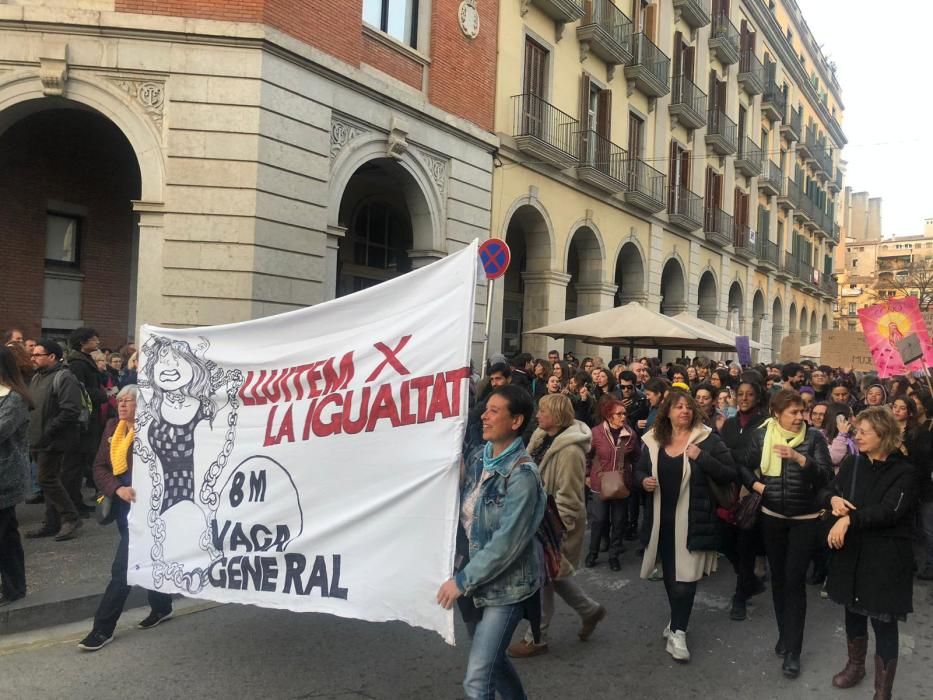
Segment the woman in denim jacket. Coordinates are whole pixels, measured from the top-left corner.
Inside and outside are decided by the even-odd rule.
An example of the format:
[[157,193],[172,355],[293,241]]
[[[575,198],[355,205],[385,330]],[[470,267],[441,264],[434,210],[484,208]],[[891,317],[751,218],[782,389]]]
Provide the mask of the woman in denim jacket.
[[526,698],[520,679],[505,653],[513,633],[524,614],[524,602],[536,594],[543,582],[543,562],[535,534],[545,512],[546,498],[536,467],[524,448],[521,436],[533,413],[533,400],[523,388],[507,385],[495,389],[490,395],[482,420],[484,447],[473,452],[466,463],[461,493],[461,521],[469,543],[469,561],[438,590],[437,601],[448,610],[460,596],[469,596],[482,613],[482,620],[468,626],[473,641],[463,686],[468,700],[494,700],[497,691],[506,700]]

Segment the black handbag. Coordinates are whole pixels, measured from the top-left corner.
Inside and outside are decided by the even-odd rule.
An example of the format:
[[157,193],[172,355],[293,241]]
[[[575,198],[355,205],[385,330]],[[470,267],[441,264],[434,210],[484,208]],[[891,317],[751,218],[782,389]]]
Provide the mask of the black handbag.
[[762,495],[753,490],[741,499],[735,513],[735,522],[738,528],[742,530],[751,530],[757,524],[762,502]]
[[114,499],[103,494],[99,494],[96,500],[95,513],[95,517],[99,525],[107,525],[111,523],[115,520],[117,513],[117,508]]

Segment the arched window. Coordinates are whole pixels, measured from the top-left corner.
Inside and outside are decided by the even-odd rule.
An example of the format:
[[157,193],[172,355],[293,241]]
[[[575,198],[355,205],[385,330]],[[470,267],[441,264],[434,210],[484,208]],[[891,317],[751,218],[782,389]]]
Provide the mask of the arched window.
[[361,202],[354,211],[345,239],[341,242],[338,260],[338,297],[367,288],[410,271],[411,265],[407,251],[411,247],[412,233],[410,219],[406,212],[397,208],[385,199],[373,198]]

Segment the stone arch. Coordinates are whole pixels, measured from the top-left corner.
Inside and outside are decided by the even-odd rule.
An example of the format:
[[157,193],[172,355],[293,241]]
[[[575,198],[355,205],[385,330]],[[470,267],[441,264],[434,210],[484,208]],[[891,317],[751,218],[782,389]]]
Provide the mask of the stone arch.
[[677,255],[673,254],[666,261],[662,269],[660,289],[661,293],[660,312],[669,315],[675,315],[687,309],[686,280],[685,269],[682,262]]
[[728,299],[728,317],[726,326],[730,331],[739,335],[744,335],[745,317],[745,311],[744,290],[740,281],[737,279],[730,285]]
[[761,329],[762,323],[765,313],[765,298],[760,288],[754,292],[752,308],[752,324],[751,339],[757,342],[761,342]]
[[[605,248],[598,229],[590,223],[585,223],[581,221],[573,227],[565,251],[565,272],[569,278],[565,300],[565,319],[573,318],[596,312],[613,306],[616,287],[604,283]],[[602,355],[602,350],[597,346],[587,345],[574,341],[565,341],[565,349],[588,355]]]
[[23,117],[38,110],[54,108],[89,108],[101,114],[115,124],[129,142],[136,156],[141,178],[140,200],[148,204],[158,204],[164,202],[165,166],[161,131],[147,114],[115,86],[86,74],[71,74],[65,82],[65,97],[48,97],[43,92],[38,68],[31,68],[0,76],[0,134]]
[[810,322],[809,342],[812,343],[816,342],[818,339],[817,317],[817,313],[815,309],[811,311]]
[[524,197],[517,206],[511,209],[502,236],[510,247],[512,258],[510,265],[502,280],[502,352],[510,355],[523,349],[542,357],[547,348],[547,339],[541,336],[523,335],[525,332],[548,324],[553,310],[548,307],[551,296],[547,291],[555,282],[555,277],[567,277],[551,271],[553,240],[549,219],[540,203],[531,203]]
[[706,269],[701,276],[698,285],[698,306],[697,317],[705,321],[712,323],[717,323],[718,319],[718,308],[719,304],[718,287],[715,275],[711,269]]
[[799,331],[801,342],[802,344],[806,344],[809,333],[808,327],[810,318],[807,306],[805,304],[800,308],[799,321]]
[[426,164],[416,157],[411,148],[404,149],[401,153],[394,152],[390,158],[388,137],[383,133],[371,132],[352,138],[337,155],[332,162],[328,198],[328,227],[338,231],[346,226],[341,219],[341,205],[347,187],[352,177],[358,173],[363,166],[374,161],[384,160],[396,164],[408,176],[408,180],[399,183],[404,192],[405,202],[411,218],[413,249],[420,251],[433,251],[436,258],[447,254],[445,208],[444,199]]
[[641,246],[636,238],[630,238],[621,244],[616,254],[615,274],[614,281],[618,288],[615,299],[615,305],[623,305],[633,301],[645,303],[647,299],[647,280],[645,272],[645,257]]
[[780,345],[784,335],[784,320],[783,303],[781,297],[776,295],[772,303],[772,334],[771,339],[772,357],[772,361],[777,361],[780,350]]
[[821,330],[828,330],[829,328],[829,321],[828,317],[826,313],[825,312],[822,316],[821,323]]
[[523,210],[525,218],[531,215],[529,210],[534,210],[540,216],[540,222],[535,224],[537,229],[539,224],[544,226],[540,229],[547,237],[548,260],[546,265],[540,268],[552,270],[557,268],[554,257],[557,249],[553,225],[548,211],[539,198],[530,195],[526,195],[516,199],[507,210],[503,219],[500,238],[506,240],[516,214],[519,210]]
[[572,246],[577,245],[581,263],[585,259],[588,264],[584,277],[586,282],[601,282],[605,281],[604,262],[606,258],[606,251],[603,237],[598,227],[591,220],[581,219],[574,223],[567,238],[563,255],[564,269],[569,272],[569,264]]
[[792,300],[789,305],[788,316],[787,334],[792,332],[798,330],[797,323],[797,311],[796,302]]

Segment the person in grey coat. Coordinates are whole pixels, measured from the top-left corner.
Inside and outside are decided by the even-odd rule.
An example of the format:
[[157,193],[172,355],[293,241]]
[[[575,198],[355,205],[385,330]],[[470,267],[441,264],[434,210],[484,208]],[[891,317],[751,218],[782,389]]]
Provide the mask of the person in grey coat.
[[0,608],[24,597],[26,592],[25,559],[15,511],[16,505],[24,500],[28,482],[29,466],[28,439],[29,412],[33,404],[12,352],[8,347],[0,347]]

